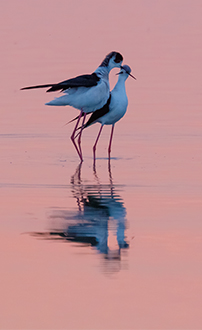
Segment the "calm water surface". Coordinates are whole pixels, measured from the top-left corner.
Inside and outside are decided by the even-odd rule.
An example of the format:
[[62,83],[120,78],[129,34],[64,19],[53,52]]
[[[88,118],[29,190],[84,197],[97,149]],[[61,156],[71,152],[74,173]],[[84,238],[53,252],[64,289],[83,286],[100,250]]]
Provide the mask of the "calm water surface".
[[[1,75],[0,190],[1,298],[0,329],[201,329],[202,273],[201,259],[202,241],[202,113],[201,78],[202,38],[202,1],[177,0],[93,1],[10,0],[2,1],[0,16],[1,59],[0,63]],[[92,147],[99,128],[98,123],[86,130],[83,135],[84,163],[79,167],[79,160],[69,138],[74,124],[64,125],[79,112],[69,107],[57,108],[43,105],[54,97],[43,90],[19,91],[23,86],[60,81],[80,74],[92,72],[100,63],[106,54],[113,50],[120,51],[124,56],[124,60],[132,69],[137,81],[129,78],[126,83],[129,102],[127,114],[115,127],[111,163],[106,159],[110,128],[105,126],[98,145],[96,168],[93,168]],[[116,82],[116,69],[110,73],[111,86]]]

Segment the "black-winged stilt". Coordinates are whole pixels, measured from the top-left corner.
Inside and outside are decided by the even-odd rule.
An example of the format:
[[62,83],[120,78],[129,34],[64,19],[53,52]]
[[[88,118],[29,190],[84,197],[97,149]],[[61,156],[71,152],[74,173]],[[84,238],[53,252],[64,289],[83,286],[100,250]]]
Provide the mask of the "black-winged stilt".
[[107,101],[109,97],[110,88],[109,85],[109,73],[113,68],[117,67],[121,67],[123,57],[120,53],[113,51],[107,55],[98,68],[91,74],[87,74],[83,75],[54,84],[50,84],[31,86],[22,88],[22,90],[28,89],[43,88],[49,88],[46,92],[61,91],[65,93],[63,95],[45,104],[47,105],[58,106],[62,106],[69,105],[80,110],[80,114],[77,121],[71,137],[73,143],[81,160],[83,160],[82,156],[81,145],[81,134],[80,134],[77,147],[75,140],[75,134],[80,120],[83,115],[83,121],[82,126],[84,125],[86,114],[93,112],[98,109],[102,108]]
[[93,147],[94,165],[95,163],[95,157],[96,147],[104,125],[112,125],[112,127],[109,144],[108,151],[108,155],[110,159],[112,139],[114,130],[115,123],[123,117],[126,112],[128,104],[128,100],[125,87],[125,82],[129,75],[130,76],[135,79],[136,79],[131,73],[131,68],[127,65],[122,65],[119,74],[118,72],[119,77],[117,82],[113,90],[111,91],[110,96],[106,104],[102,108],[97,110],[93,112],[91,116],[85,125],[81,129],[81,130],[97,122],[101,123],[101,127],[98,134],[97,138]]

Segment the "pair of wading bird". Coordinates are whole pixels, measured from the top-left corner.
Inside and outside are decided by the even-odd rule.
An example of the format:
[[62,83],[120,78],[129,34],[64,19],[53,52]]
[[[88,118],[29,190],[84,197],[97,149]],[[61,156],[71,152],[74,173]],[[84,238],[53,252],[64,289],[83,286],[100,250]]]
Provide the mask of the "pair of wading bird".
[[[137,79],[131,75],[131,68],[127,65],[122,65],[123,57],[120,53],[113,51],[107,55],[98,68],[91,74],[82,75],[56,84],[50,84],[25,87],[21,89],[49,88],[46,92],[60,91],[65,94],[45,104],[47,105],[60,106],[69,105],[80,110],[80,114],[71,121],[77,120],[75,127],[71,136],[71,138],[82,163],[83,159],[81,145],[81,137],[83,129],[97,122],[101,123],[101,127],[94,145],[93,148],[94,163],[95,161],[95,156],[96,148],[102,129],[104,125],[112,125],[111,133],[108,150],[108,154],[110,159],[111,146],[115,123],[123,117],[126,111],[128,103],[125,87],[125,82],[129,75],[135,79]],[[120,68],[119,77],[114,89],[110,92],[109,79],[109,72],[116,67]],[[86,115],[92,113],[89,119],[85,124]],[[81,127],[78,127],[80,121],[83,116]],[[76,139],[78,136],[78,146],[76,143]]]

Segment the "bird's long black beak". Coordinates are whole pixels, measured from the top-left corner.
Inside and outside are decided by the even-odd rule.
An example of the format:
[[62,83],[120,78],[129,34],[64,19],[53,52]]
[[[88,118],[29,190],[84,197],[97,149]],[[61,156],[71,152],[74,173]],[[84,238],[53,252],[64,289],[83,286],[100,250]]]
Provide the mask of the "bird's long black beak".
[[[133,79],[137,80],[137,78],[133,76],[133,75],[126,71]],[[122,67],[120,68],[125,70],[123,66],[120,66]],[[116,74],[117,75],[121,74],[120,73],[120,72]]]
[[133,76],[133,75],[129,73],[129,74],[133,79],[137,80],[137,78]]

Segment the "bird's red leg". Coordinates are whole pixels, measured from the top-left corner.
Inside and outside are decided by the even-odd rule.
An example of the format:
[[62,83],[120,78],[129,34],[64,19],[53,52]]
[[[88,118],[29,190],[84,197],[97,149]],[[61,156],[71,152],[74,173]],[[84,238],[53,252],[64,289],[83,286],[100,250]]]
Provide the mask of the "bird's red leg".
[[75,139],[75,135],[78,125],[83,113],[83,111],[82,109],[80,113],[77,121],[71,136],[72,143],[73,143],[76,150],[78,154],[81,161],[82,162],[83,160],[82,155],[79,150],[76,144]]
[[95,161],[96,157],[95,156],[96,148],[100,135],[103,128],[103,125],[102,125],[99,131],[97,138],[93,147],[93,154],[94,160],[94,164],[95,166]]
[[114,125],[113,123],[112,127],[110,139],[109,143],[108,152],[108,156],[110,160],[111,147],[113,135],[114,129]]
[[78,141],[78,145],[81,157],[82,157],[81,142],[81,137],[85,121],[86,115],[86,113],[84,113],[83,119],[81,127],[79,134]]

